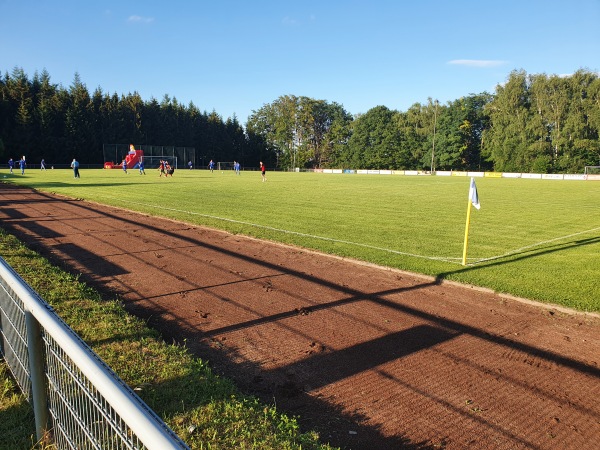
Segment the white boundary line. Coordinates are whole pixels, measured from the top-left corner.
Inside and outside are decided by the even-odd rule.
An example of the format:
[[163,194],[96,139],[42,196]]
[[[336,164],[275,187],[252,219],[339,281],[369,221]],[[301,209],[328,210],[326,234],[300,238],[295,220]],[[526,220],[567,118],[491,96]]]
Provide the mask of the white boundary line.
[[[137,202],[132,202],[128,201],[127,204],[132,204],[181,213],[219,220],[232,223],[240,224],[277,232],[311,238],[326,241],[352,245],[365,248],[401,255],[430,260],[437,261],[460,264],[461,258],[426,256],[379,247],[361,243],[319,236],[293,231],[242,221],[210,215],[156,205]],[[107,198],[116,199],[115,197],[109,196],[103,196]]]
[[[456,257],[445,257],[427,256],[374,246],[366,244],[314,235],[293,231],[242,221],[173,208],[166,207],[158,205],[135,202],[126,202],[129,204],[137,204],[137,205],[203,217],[238,224],[251,226],[257,228],[321,240],[325,241],[346,244],[401,255],[429,260],[451,263],[461,265],[462,258]],[[502,254],[480,259],[472,258],[467,258],[473,260],[467,265],[475,265],[481,263],[503,258],[537,247],[550,243],[593,232],[600,231],[600,227],[558,237],[548,240],[542,241],[512,250]],[[110,196],[103,196],[112,199],[120,199]]]
[[502,258],[516,254],[532,248],[541,246],[550,243],[585,234],[594,233],[592,232],[600,231],[600,227],[595,228],[579,232],[554,238],[549,240],[542,241],[526,246],[515,249],[507,252],[503,254],[481,259],[475,260],[474,264]]

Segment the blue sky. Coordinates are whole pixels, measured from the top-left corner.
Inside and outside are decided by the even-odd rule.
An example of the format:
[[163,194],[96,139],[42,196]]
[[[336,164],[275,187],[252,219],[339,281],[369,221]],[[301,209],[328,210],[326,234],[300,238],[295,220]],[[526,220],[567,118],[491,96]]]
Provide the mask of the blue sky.
[[122,94],[138,92],[143,100],[162,99],[166,94],[186,105],[192,102],[202,111],[215,111],[225,119],[235,114],[243,126],[249,114],[283,95],[305,96],[341,104],[350,114],[364,113],[379,104],[405,112],[414,103],[426,103],[428,98],[445,103],[473,93],[494,92],[497,85],[503,83],[513,69],[564,76],[582,68],[600,72],[600,0],[543,1],[377,0],[364,1],[308,0],[290,2],[282,0],[144,1],[100,1],[0,0],[0,71],[4,74],[20,66],[31,79],[36,71],[48,70],[52,82],[69,88],[77,71],[91,94],[99,86],[104,92]]

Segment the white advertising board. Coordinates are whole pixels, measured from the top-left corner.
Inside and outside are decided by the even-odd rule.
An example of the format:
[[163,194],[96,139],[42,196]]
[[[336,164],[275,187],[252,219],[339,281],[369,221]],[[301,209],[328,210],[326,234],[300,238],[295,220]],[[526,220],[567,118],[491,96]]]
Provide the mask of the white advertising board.
[[565,180],[586,180],[586,176],[583,174],[565,174],[564,177]]

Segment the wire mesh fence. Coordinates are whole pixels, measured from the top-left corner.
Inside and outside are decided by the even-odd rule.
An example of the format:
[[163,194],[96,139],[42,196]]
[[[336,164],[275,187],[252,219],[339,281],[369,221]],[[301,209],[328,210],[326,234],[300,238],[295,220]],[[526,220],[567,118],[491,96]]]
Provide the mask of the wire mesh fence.
[[14,271],[0,256],[0,351],[20,388],[33,406],[38,439],[50,439],[57,449],[150,449],[190,449],[56,314]]
[[[16,381],[20,389],[26,397],[30,397],[31,387],[28,365],[25,314],[23,302],[17,297],[11,287],[2,282],[0,294],[0,331],[0,350]],[[3,301],[5,297],[12,301]]]
[[139,448],[143,447],[137,436],[133,435],[130,429],[87,378],[82,373],[73,362],[50,336],[44,335],[48,365],[47,376],[49,388],[48,407],[53,425],[52,437],[59,447],[66,448]]

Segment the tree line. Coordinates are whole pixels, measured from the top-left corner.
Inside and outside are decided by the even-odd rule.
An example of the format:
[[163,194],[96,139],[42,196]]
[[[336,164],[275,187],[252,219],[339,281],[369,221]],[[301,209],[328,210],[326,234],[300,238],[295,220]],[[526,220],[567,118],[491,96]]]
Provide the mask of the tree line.
[[209,113],[203,112],[191,102],[187,106],[166,94],[160,102],[153,98],[145,102],[137,92],[121,95],[106,93],[99,87],[91,94],[76,72],[72,83],[68,88],[52,83],[48,71],[36,72],[30,80],[22,68],[15,68],[10,74],[6,73],[0,80],[0,157],[7,159],[27,155],[28,161],[40,161],[43,157],[47,164],[65,164],[76,158],[83,164],[103,164],[103,144],[116,144],[157,145],[179,147],[194,147],[196,156],[195,165],[206,163],[211,159],[218,161],[248,160],[257,166],[260,160],[262,148],[250,145],[243,128],[235,117],[224,120],[214,110]]
[[529,75],[523,71],[512,71],[505,83],[497,86],[494,93],[473,94],[442,104],[430,98],[424,103],[415,103],[405,111],[394,110],[380,104],[363,114],[353,115],[338,103],[301,96],[284,95],[252,112],[244,128],[235,117],[224,120],[215,112],[202,112],[192,103],[186,106],[166,94],[160,103],[153,98],[145,102],[138,93],[122,95],[104,93],[99,87],[91,95],[77,73],[68,89],[52,83],[46,70],[30,79],[22,69],[16,68],[0,80],[0,156],[27,154],[34,159],[43,157],[48,161],[66,162],[76,156],[82,163],[101,164],[103,143],[156,145],[196,147],[196,166],[209,161],[240,161],[243,166],[256,166],[260,159],[273,168],[337,168],[437,170],[485,170],[548,173],[557,172],[580,173],[586,165],[600,165],[600,80],[597,73],[582,69],[569,76],[539,74]]
[[430,98],[425,104],[416,103],[404,112],[390,109],[385,106],[375,106],[364,114],[353,117],[339,105],[303,97],[283,96],[253,113],[247,122],[247,131],[262,137],[276,155],[279,163],[285,167],[312,167],[413,170],[485,170],[548,173],[555,172],[580,173],[586,165],[600,165],[600,80],[597,73],[581,69],[570,76],[527,75],[524,71],[513,71],[505,84],[497,86],[495,93],[472,94],[442,105]]

